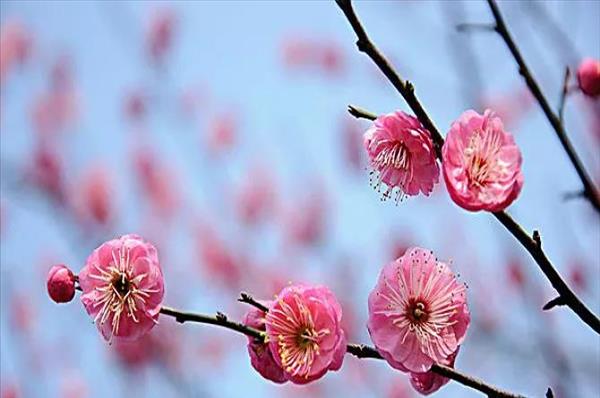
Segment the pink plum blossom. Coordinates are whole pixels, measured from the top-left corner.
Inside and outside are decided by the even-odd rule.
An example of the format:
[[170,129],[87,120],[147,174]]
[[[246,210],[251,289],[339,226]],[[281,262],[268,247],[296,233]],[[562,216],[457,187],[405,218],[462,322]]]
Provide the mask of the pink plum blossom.
[[75,276],[72,271],[63,264],[59,264],[52,267],[49,272],[47,278],[47,287],[48,293],[52,300],[58,303],[64,303],[69,302],[73,299],[75,292]]
[[329,370],[340,370],[346,349],[346,339],[345,334],[341,327],[342,309],[332,292],[325,286],[312,286],[300,284],[295,284],[284,288],[277,296],[266,317],[266,331],[270,349],[275,361],[284,371],[286,377],[295,384],[305,384],[320,378]]
[[437,261],[432,252],[416,247],[408,249],[404,255],[384,266],[375,287],[371,292],[368,299],[369,317],[367,327],[377,350],[388,362],[391,366],[404,372],[427,372],[434,363],[446,361],[458,348],[463,341],[470,321],[470,317],[466,302],[465,286],[459,283],[447,264]]
[[516,199],[520,192],[523,184],[523,176],[521,172],[521,166],[522,160],[520,151],[514,141],[512,134],[504,130],[502,121],[491,111],[487,109],[482,116],[471,109],[463,113],[452,125],[442,149],[442,161],[443,172],[448,191],[453,201],[462,208],[472,211],[485,210],[495,212],[504,210]]
[[[258,341],[254,338],[248,336],[248,351],[253,368],[260,373],[263,377],[276,383],[283,383],[287,381],[286,375],[280,365],[276,362],[270,349],[268,343]],[[246,325],[262,331],[266,330],[265,321],[266,313],[257,308],[253,307],[246,313],[243,323]],[[260,302],[267,307],[271,306],[273,302]]]
[[88,313],[93,319],[104,338],[109,341],[114,337],[132,340],[140,337],[153,328],[157,321],[164,293],[164,282],[156,248],[138,236],[130,234],[104,243],[92,252],[79,275],[79,280],[83,293],[81,300]]
[[[415,390],[424,395],[428,395],[438,390],[443,386],[448,383],[449,379],[430,370],[430,371],[423,373],[410,373],[410,382]],[[454,368],[454,363],[459,350],[458,349],[444,361],[440,363]]]
[[596,97],[600,96],[600,60],[589,58],[585,58],[580,64],[577,71],[577,77],[580,90],[586,95],[592,97]]
[[420,193],[428,196],[439,179],[439,167],[436,161],[436,156],[430,134],[416,118],[401,111],[397,111],[392,113],[379,116],[364,134],[364,146],[367,151],[372,171],[372,185],[379,190],[382,183],[387,187],[383,195],[384,201],[396,191],[396,203],[405,196],[414,196]]

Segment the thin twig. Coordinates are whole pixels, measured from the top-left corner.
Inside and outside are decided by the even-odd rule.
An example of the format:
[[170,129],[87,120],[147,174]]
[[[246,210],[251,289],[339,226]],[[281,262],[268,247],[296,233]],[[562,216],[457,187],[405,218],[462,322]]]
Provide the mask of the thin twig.
[[202,314],[181,311],[168,307],[163,306],[160,311],[161,314],[173,317],[178,323],[193,322],[216,325],[238,332],[250,337],[253,337],[259,340],[264,340],[265,334],[257,329],[244,325],[241,323],[230,321],[221,311],[214,316]]
[[257,301],[249,294],[245,292],[241,292],[240,294],[240,298],[238,298],[238,301],[244,303],[251,305],[260,310],[264,312],[268,312],[268,308],[264,305]]
[[361,118],[371,120],[375,120],[377,117],[377,115],[359,107],[352,105],[348,105],[348,112],[352,115],[357,118]]
[[364,29],[353,10],[350,0],[336,0],[336,2],[343,12],[355,31],[358,39],[356,43],[359,50],[369,56],[375,63],[401,95],[425,128],[431,132],[436,152],[441,158],[441,148],[443,144],[443,138],[423,107],[421,105],[415,94],[413,85],[408,81],[402,79],[383,55],[373,44],[369,39]]
[[[190,322],[205,323],[223,327],[254,338],[264,341],[265,337],[265,333],[256,329],[244,325],[240,323],[229,321],[223,313],[217,312],[216,316],[180,311],[172,308],[162,306],[160,313],[172,317],[179,323]],[[464,374],[450,367],[441,365],[433,365],[431,369],[433,372],[458,382],[493,397],[516,398],[522,398],[523,396],[510,393],[487,384],[480,380]],[[381,355],[372,347],[364,345],[352,344],[347,344],[347,352],[359,358],[364,358],[383,359]]]
[[[539,243],[535,240],[507,213],[503,211],[492,213],[496,218],[523,246],[530,254],[551,284],[567,304],[566,305],[578,315],[580,319],[593,329],[596,333],[600,334],[600,319],[592,312],[586,306],[569,287],[547,257]],[[370,40],[354,11],[350,0],[336,0],[337,5],[341,8],[358,38],[357,44],[360,51],[366,53],[376,64],[397,89],[421,122],[430,132],[436,148],[442,148],[444,140],[419,101],[414,95],[414,87],[407,82],[403,81],[385,58]],[[367,117],[373,113],[366,111],[361,111],[360,116],[353,115],[357,117]],[[436,151],[437,156],[441,161],[441,151]],[[352,107],[356,110],[361,108]]]
[[456,25],[456,30],[459,32],[482,31],[488,31],[493,32],[495,29],[495,25],[487,23],[460,23]]
[[565,71],[562,88],[559,102],[558,111],[558,117],[560,122],[564,127],[564,110],[566,101],[569,91],[569,86],[568,86],[570,75],[570,68],[567,66],[565,69]]
[[514,58],[519,68],[519,72],[523,77],[529,89],[540,105],[543,111],[554,130],[577,173],[584,187],[587,199],[598,212],[600,212],[600,196],[577,154],[558,116],[554,113],[531,71],[526,64],[524,59],[512,37],[505,23],[502,15],[497,5],[495,0],[487,0],[496,22],[496,31],[503,39]]

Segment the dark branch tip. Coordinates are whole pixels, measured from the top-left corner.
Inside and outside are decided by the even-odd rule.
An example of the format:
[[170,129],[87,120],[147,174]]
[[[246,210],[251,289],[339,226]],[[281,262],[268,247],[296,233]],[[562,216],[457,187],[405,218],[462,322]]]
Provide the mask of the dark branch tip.
[[532,239],[533,239],[537,247],[541,249],[542,244],[541,242],[541,238],[540,234],[538,230],[534,230],[532,235]]
[[557,297],[551,300],[542,307],[543,311],[547,311],[557,306],[562,306],[567,304],[565,300],[564,300],[562,296],[557,296]]

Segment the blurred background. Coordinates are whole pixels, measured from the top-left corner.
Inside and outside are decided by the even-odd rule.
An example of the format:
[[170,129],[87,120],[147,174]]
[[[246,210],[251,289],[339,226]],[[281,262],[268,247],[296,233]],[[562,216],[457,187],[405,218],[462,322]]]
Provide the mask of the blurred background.
[[[558,397],[599,397],[600,339],[565,307],[542,313],[541,306],[556,295],[533,261],[507,232],[487,214],[466,212],[453,204],[440,181],[431,197],[411,197],[398,205],[385,201],[369,185],[361,135],[370,123],[353,119],[345,110],[349,103],[380,113],[409,108],[366,56],[354,49],[354,33],[333,1],[192,2],[2,1],[0,8],[1,181],[0,204],[1,281],[0,371],[2,397],[329,397],[416,397],[405,375],[378,361],[346,357],[343,368],[305,387],[271,384],[250,367],[245,337],[207,325],[177,323],[166,317],[140,343],[106,345],[78,300],[59,306],[49,300],[44,281],[51,264],[65,263],[78,272],[90,252],[102,242],[125,233],[138,233],[157,245],[165,277],[165,305],[209,314],[219,310],[238,320],[248,308],[235,301],[242,289],[259,298],[269,298],[290,280],[329,284],[343,305],[345,329],[351,341],[367,343],[367,297],[382,266],[414,244],[433,250],[440,259],[449,260],[467,286],[473,321],[455,367],[504,388],[532,396],[542,396],[550,385]],[[513,134],[524,155],[525,186],[520,197],[508,210],[527,230],[540,229],[546,252],[568,282],[597,315],[600,311],[600,223],[592,208],[582,199],[564,200],[582,186],[546,119],[526,88],[504,43],[494,32],[456,33],[457,23],[493,21],[484,1],[357,1],[356,10],[373,40],[415,88],[434,121],[443,132],[465,109],[495,109]],[[557,105],[566,65],[575,68],[583,56],[600,58],[600,1],[500,2],[500,7],[528,62],[552,103]],[[567,101],[565,120],[569,134],[595,181],[600,184],[600,106],[576,92]],[[476,397],[480,395],[451,381],[435,397]]]

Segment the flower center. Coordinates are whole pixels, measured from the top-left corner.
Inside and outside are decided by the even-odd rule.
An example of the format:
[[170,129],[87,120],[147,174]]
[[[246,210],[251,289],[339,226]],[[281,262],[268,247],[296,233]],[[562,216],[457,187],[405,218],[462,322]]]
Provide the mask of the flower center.
[[121,296],[125,296],[128,293],[130,289],[130,282],[125,272],[114,273],[113,279],[111,283],[112,285],[115,289]]
[[374,161],[376,168],[381,171],[383,168],[392,167],[401,170],[407,170],[410,164],[410,153],[404,143],[397,141],[392,144],[388,143],[377,155]]
[[406,312],[408,317],[413,324],[418,324],[426,322],[429,316],[427,309],[424,303],[416,300],[412,300],[408,303]]
[[471,138],[468,146],[464,153],[465,157],[466,169],[470,185],[479,187],[481,188],[492,180],[494,175],[497,171],[498,159],[498,154],[500,150],[501,144],[499,135],[492,132],[477,131]]
[[[373,169],[370,174],[370,184],[376,191],[381,193],[381,189],[382,181],[387,186],[382,196],[382,201],[386,201],[396,195],[394,200],[397,204],[405,198],[404,191],[405,188],[413,176],[411,161],[411,154],[406,146],[403,142],[394,140],[383,140],[370,144],[381,148],[372,162]],[[393,177],[393,182],[390,178],[390,169],[395,170],[395,174],[399,174],[399,177]],[[385,180],[382,179],[387,176]]]

